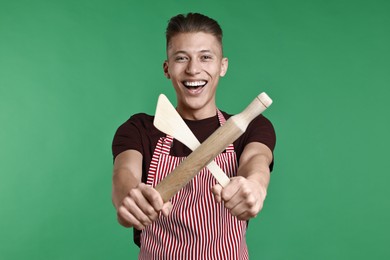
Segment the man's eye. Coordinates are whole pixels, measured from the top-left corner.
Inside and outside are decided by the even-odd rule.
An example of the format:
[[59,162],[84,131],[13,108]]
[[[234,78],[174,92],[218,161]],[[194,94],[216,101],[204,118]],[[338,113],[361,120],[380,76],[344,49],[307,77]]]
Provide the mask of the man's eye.
[[207,60],[205,61],[209,60],[212,60],[212,56],[208,55],[203,55],[202,58],[202,60]]
[[175,58],[175,61],[182,62],[186,61],[187,59],[187,58],[183,56],[179,56]]

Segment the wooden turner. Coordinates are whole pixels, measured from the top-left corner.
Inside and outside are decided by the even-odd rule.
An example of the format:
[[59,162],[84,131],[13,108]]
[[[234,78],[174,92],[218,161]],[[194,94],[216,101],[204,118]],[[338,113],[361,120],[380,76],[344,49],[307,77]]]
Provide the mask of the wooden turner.
[[181,163],[167,176],[158,184],[155,188],[160,194],[164,202],[168,201],[183,187],[202,169],[207,165],[230,144],[234,142],[239,136],[243,134],[251,121],[273,103],[266,93],[260,93],[249,105],[245,110],[238,114],[231,117],[224,125],[220,127],[197,148]]
[[[185,145],[193,151],[200,146],[200,142],[198,140],[181,117],[165,95],[160,93],[158,100],[153,125],[158,129],[164,133],[169,135],[173,137]],[[226,174],[222,170],[215,162],[216,161],[212,161],[206,166],[221,185],[221,186],[225,187],[230,181]]]

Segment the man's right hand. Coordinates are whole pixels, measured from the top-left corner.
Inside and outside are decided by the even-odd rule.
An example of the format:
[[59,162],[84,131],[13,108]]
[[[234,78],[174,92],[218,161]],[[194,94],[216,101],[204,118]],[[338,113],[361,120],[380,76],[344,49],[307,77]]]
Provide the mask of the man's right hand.
[[172,208],[171,202],[164,203],[161,196],[154,188],[143,183],[139,183],[135,188],[131,189],[122,201],[122,202],[117,209],[117,213],[118,221],[122,226],[127,227],[133,227],[139,230],[143,229],[147,226],[153,223],[160,216],[160,212],[166,217],[168,216]]

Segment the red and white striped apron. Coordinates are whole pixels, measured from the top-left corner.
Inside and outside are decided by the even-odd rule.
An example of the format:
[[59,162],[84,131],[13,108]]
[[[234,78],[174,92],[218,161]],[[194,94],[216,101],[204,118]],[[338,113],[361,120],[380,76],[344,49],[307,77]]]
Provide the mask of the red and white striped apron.
[[[210,188],[217,183],[209,170],[205,168],[197,175],[171,199],[173,207],[171,213],[167,218],[161,215],[153,224],[145,228],[141,234],[141,245],[139,259],[145,260],[158,259],[200,259],[249,259],[246,241],[246,221],[240,221],[229,213],[222,203],[216,203]],[[148,175],[147,184],[154,187],[179,164],[186,158],[170,156],[170,150],[173,138],[168,135],[159,139],[153,155]],[[229,177],[235,176],[237,169],[237,160],[233,144],[230,144],[225,153],[220,154],[214,160]],[[225,119],[219,110],[218,117],[221,125],[225,123]]]

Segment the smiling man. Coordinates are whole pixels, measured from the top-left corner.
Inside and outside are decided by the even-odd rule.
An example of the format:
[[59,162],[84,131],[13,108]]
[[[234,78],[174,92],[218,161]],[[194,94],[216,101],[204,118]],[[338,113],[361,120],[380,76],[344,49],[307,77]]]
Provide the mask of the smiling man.
[[[187,147],[153,127],[153,116],[140,113],[133,116],[119,127],[114,137],[112,148],[114,159],[112,200],[117,211],[118,220],[121,225],[134,228],[134,241],[140,248],[139,259],[249,259],[246,241],[247,221],[257,215],[262,208],[268,185],[273,164],[273,151],[276,139],[272,123],[261,115],[254,119],[243,135],[214,160],[230,178],[229,184],[223,189],[205,168],[199,174],[168,202],[164,203],[159,193],[154,189],[153,184],[167,175],[191,152]],[[222,30],[216,21],[202,14],[190,13],[186,15],[178,15],[170,19],[166,32],[167,44],[167,59],[163,64],[164,75],[171,81],[177,96],[177,111],[201,143],[231,116],[216,107],[216,92],[220,77],[226,74],[228,67],[228,59],[223,56],[222,39]]]

